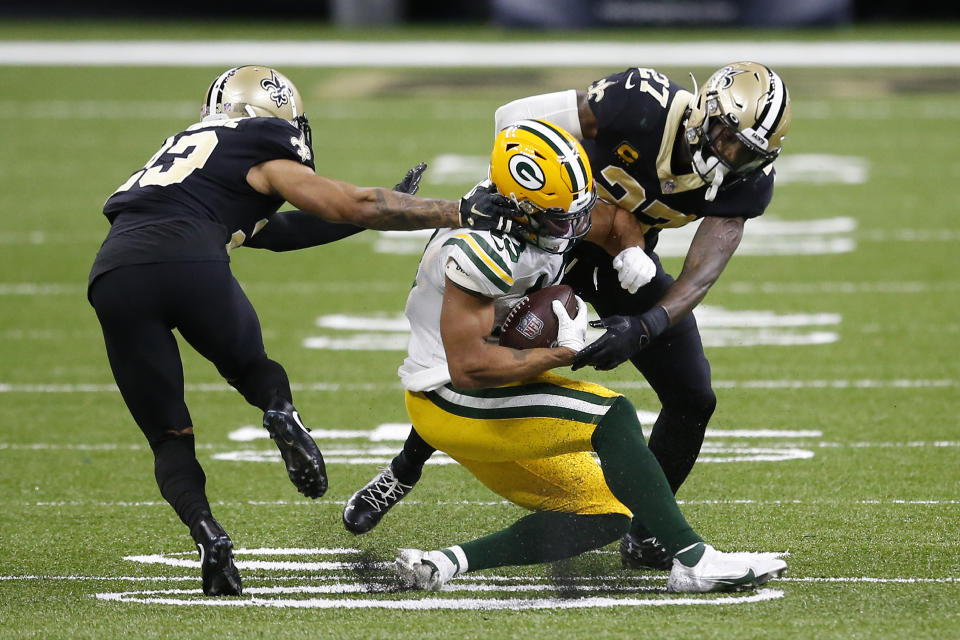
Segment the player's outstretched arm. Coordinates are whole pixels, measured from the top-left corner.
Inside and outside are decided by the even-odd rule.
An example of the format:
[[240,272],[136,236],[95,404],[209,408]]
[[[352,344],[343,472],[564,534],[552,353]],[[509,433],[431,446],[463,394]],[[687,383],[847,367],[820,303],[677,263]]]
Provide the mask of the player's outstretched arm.
[[247,179],[253,188],[262,193],[280,196],[299,209],[318,216],[329,222],[352,224],[372,229],[389,230],[406,230],[439,227],[459,227],[459,208],[456,202],[420,198],[382,188],[362,188],[349,183],[317,175],[308,167],[291,160],[277,159],[260,164],[250,170]]
[[462,215],[469,212],[485,214],[484,220],[498,220],[515,212],[507,200],[482,192],[473,192],[459,202],[422,198],[379,187],[367,188],[317,175],[308,167],[291,160],[277,159],[257,165],[248,172],[247,181],[254,189],[263,194],[280,196],[299,209],[318,216],[330,222],[351,224],[371,229],[386,230],[411,230],[415,229],[472,226],[470,220],[480,220],[478,216]]
[[597,120],[589,104],[587,91],[570,90],[525,97],[503,105],[495,111],[495,134],[516,121],[533,118],[545,120],[563,128],[579,139],[595,138],[597,133]]
[[[465,291],[448,279],[446,284],[441,315],[441,334],[453,386],[465,389],[494,387],[537,375],[555,367],[567,366],[571,363],[577,348],[561,347],[517,350],[486,342],[493,326],[495,314],[493,300]],[[586,321],[586,313],[578,313],[577,318]]]
[[298,250],[322,245],[337,241],[363,231],[365,228],[354,225],[329,222],[317,216],[301,211],[283,211],[270,216],[269,221],[263,228],[245,241],[243,246],[279,252]]
[[[365,229],[355,225],[330,222],[307,212],[296,210],[279,212],[269,217],[269,223],[245,242],[244,246],[271,250],[277,252],[296,250],[324,245],[351,236]],[[393,187],[393,190],[414,195],[417,191],[427,164],[422,162],[407,171],[403,179]]]

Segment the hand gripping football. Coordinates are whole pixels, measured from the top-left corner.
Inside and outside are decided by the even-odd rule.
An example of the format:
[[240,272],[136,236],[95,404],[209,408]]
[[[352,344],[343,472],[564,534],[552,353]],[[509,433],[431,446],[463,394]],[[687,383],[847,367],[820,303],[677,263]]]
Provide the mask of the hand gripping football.
[[554,285],[533,292],[520,299],[509,312],[502,325],[499,340],[501,346],[517,349],[526,349],[542,347],[547,348],[555,346],[558,332],[558,320],[551,307],[552,300],[560,300],[571,317],[575,317],[578,310],[578,304],[573,289],[566,285]]

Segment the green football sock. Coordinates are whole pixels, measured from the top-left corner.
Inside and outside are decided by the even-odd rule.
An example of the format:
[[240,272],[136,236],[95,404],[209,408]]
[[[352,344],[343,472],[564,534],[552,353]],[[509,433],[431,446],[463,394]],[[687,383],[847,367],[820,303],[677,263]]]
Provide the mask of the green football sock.
[[621,537],[628,529],[630,519],[620,514],[583,515],[557,512],[535,512],[524,517],[505,529],[481,538],[459,545],[468,561],[468,571],[504,566],[552,562],[575,556],[587,551],[605,546]]
[[598,425],[592,437],[592,442],[600,460],[606,482],[614,496],[632,511],[636,520],[642,521],[672,555],[679,551],[702,540],[693,530],[681,512],[666,478],[657,460],[647,446],[634,407],[625,397],[620,397],[612,406]]

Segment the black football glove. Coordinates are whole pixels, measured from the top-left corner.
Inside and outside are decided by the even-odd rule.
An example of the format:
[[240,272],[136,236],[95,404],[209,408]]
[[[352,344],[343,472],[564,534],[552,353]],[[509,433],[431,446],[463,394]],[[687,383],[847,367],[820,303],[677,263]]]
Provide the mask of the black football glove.
[[646,346],[669,326],[669,317],[664,307],[656,306],[651,310],[639,316],[614,315],[601,320],[589,323],[596,328],[605,328],[606,332],[601,337],[578,352],[572,364],[573,371],[588,365],[598,370],[611,370],[631,358]]
[[460,200],[459,209],[460,226],[479,230],[495,230],[509,233],[513,225],[512,217],[519,215],[516,203],[498,193],[493,185],[488,181],[483,181],[478,184]]
[[415,195],[419,188],[419,184],[427,167],[426,162],[421,162],[409,170],[401,181],[393,187],[393,190],[411,195]]
[[605,328],[606,332],[598,339],[577,353],[572,364],[573,371],[592,364],[597,370],[610,370],[629,359],[645,345],[641,345],[641,341],[645,338],[649,341],[649,337],[644,326],[637,316],[616,315],[597,321],[593,321],[589,324],[595,328]]

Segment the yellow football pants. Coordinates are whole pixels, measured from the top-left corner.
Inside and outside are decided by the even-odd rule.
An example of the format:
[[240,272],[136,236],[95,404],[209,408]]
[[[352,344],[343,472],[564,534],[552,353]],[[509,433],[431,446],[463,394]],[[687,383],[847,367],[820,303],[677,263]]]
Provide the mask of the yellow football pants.
[[513,503],[534,511],[555,511],[587,515],[617,513],[631,517],[631,512],[612,495],[592,454],[591,437],[596,426],[619,395],[605,387],[545,373],[538,377],[507,386],[480,390],[458,390],[449,385],[430,392],[406,392],[406,408],[414,427],[426,442],[454,458],[490,489]]

